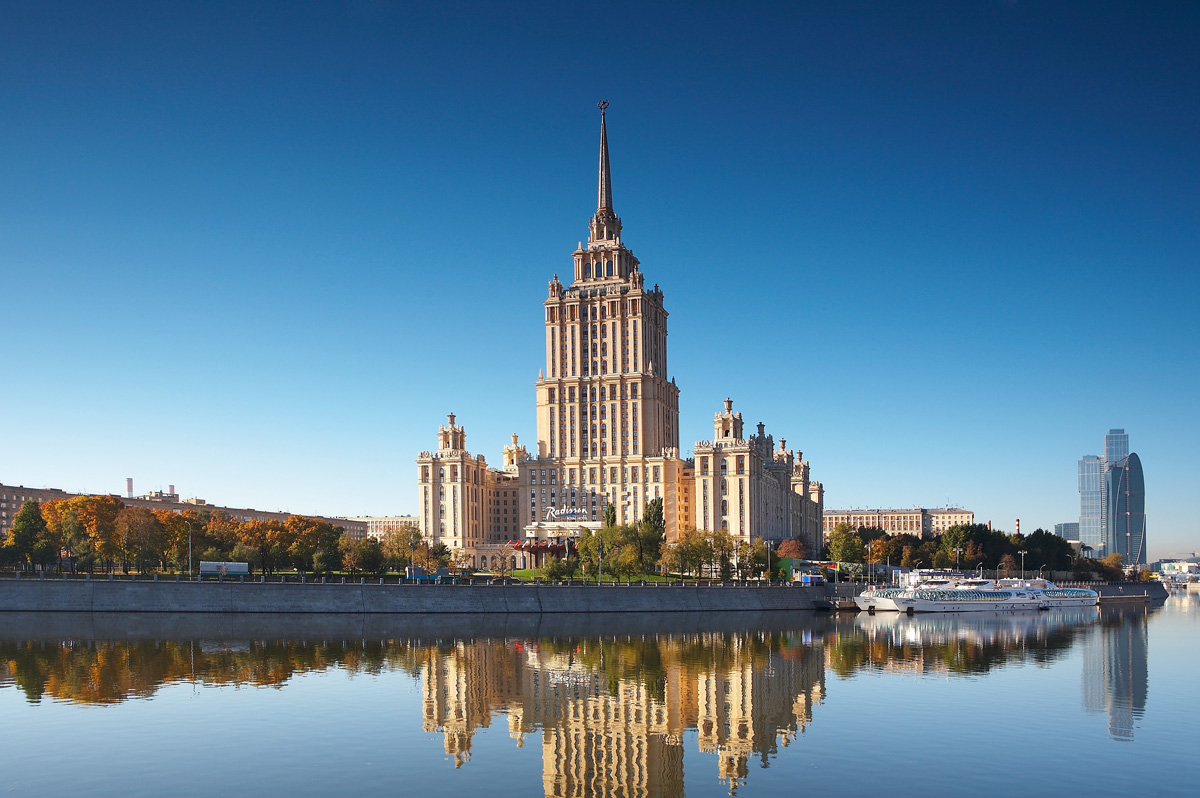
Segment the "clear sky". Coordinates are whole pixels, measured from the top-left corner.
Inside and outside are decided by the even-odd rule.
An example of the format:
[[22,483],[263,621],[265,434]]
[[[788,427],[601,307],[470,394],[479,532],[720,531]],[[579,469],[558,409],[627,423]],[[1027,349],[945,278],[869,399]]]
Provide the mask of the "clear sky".
[[648,281],[663,286],[670,315],[670,371],[680,385],[683,446],[708,437],[722,398],[803,453],[832,507],[962,505],[1007,531],[1019,517],[1023,532],[1078,518],[1077,459],[1102,452],[1106,428],[1124,427],[1146,470],[1149,555],[1200,549],[1195,488],[1200,480],[1200,320],[1200,4],[1188,2],[750,3],[336,3],[73,4],[42,1],[0,3],[0,482],[102,492],[167,488],[222,504],[325,514],[398,514],[416,511],[415,459],[451,410],[467,428],[469,448],[497,463],[508,434],[535,437],[534,382],[544,361],[541,303],[551,274],[565,275],[594,208],[599,99],[608,98],[615,207]]

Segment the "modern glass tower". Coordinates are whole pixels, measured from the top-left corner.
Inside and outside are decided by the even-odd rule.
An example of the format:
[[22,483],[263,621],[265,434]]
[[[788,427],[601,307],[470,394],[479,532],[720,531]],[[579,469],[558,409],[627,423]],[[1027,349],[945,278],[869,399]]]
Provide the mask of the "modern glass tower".
[[1110,464],[1106,474],[1106,551],[1121,554],[1126,564],[1143,565],[1147,564],[1145,533],[1145,501],[1143,473],[1138,455],[1133,452],[1117,463]]
[[1084,550],[1084,556],[1100,558],[1104,556],[1105,534],[1105,461],[1103,457],[1092,455],[1085,455],[1078,463],[1080,504],[1079,539],[1082,545],[1089,548]]
[[1129,438],[1124,429],[1109,429],[1105,436],[1105,450],[1104,459],[1110,466],[1114,466],[1120,462],[1129,455]]

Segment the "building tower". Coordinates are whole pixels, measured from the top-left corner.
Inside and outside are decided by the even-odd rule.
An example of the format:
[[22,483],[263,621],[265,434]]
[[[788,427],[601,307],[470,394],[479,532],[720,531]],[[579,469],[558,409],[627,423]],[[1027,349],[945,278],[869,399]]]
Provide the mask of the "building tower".
[[1106,475],[1106,497],[1107,501],[1106,524],[1106,552],[1121,554],[1126,565],[1143,565],[1147,564],[1145,533],[1146,528],[1144,481],[1139,456],[1132,452],[1118,462],[1110,465]]
[[[667,318],[662,290],[656,285],[647,290],[638,260],[622,241],[622,220],[614,213],[606,119],[607,102],[602,102],[598,178],[597,208],[589,224],[589,237],[573,252],[572,279],[566,286],[556,273],[549,282],[544,308],[546,360],[536,385],[538,435],[533,489],[530,495],[531,521],[544,530],[527,529],[527,537],[564,537],[572,534],[555,523],[559,510],[573,522],[601,520],[605,504],[614,504],[620,524],[638,520],[647,501],[663,497],[670,529],[671,506],[679,466],[678,387],[668,375]],[[546,485],[543,469],[558,479]],[[552,489],[543,495],[542,484]]]
[[1104,516],[1105,478],[1105,462],[1103,457],[1092,455],[1085,455],[1078,461],[1078,482],[1080,498],[1079,539],[1082,546],[1086,547],[1083,552],[1085,556],[1097,558],[1104,556],[1105,534]]

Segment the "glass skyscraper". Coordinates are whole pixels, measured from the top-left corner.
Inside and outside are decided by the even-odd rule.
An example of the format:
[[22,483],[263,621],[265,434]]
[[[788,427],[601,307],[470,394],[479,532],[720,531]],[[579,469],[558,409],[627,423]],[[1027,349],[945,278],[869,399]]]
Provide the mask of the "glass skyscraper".
[[1104,555],[1105,533],[1104,513],[1105,507],[1105,461],[1103,457],[1092,455],[1085,455],[1079,462],[1079,487],[1080,501],[1079,538],[1082,545],[1089,548],[1084,550],[1083,555],[1089,557],[1100,557]]
[[1145,506],[1144,481],[1139,456],[1133,452],[1119,462],[1109,465],[1106,475],[1106,552],[1121,554],[1125,563],[1143,565],[1147,564],[1145,540]]
[[1104,459],[1110,467],[1119,463],[1130,454],[1129,443],[1129,438],[1124,429],[1109,429],[1105,436],[1105,444]]
[[1144,484],[1140,460],[1136,453],[1130,454],[1129,438],[1124,429],[1109,429],[1105,435],[1103,456],[1085,455],[1078,463],[1080,503],[1079,538],[1082,544],[1090,549],[1084,552],[1085,556],[1100,557],[1115,553],[1121,554],[1126,564],[1146,565]]

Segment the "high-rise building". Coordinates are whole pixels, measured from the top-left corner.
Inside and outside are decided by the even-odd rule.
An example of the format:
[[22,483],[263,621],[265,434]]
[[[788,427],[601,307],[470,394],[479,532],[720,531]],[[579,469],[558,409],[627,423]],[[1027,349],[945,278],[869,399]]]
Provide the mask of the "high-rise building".
[[1140,459],[1136,453],[1131,453],[1116,463],[1110,465],[1106,475],[1106,552],[1121,554],[1126,565],[1143,565],[1147,564],[1145,533],[1146,525],[1144,483]]
[[809,465],[781,444],[779,452],[759,424],[759,435],[742,440],[738,414],[738,434],[726,440],[699,442],[712,469],[736,469],[735,458],[742,458],[744,473],[726,513],[698,518],[694,504],[699,482],[692,459],[683,459],[679,447],[679,390],[667,367],[667,312],[659,285],[647,289],[639,261],[622,240],[622,222],[614,211],[605,108],[602,102],[597,207],[589,223],[589,237],[573,252],[569,284],[553,275],[543,305],[546,359],[536,384],[537,443],[532,452],[518,444],[516,435],[505,449],[503,469],[489,468],[484,458],[466,451],[465,432],[452,415],[438,433],[438,449],[418,456],[419,527],[427,539],[461,552],[470,564],[488,568],[496,556],[516,556],[520,565],[538,565],[546,553],[564,554],[568,540],[602,525],[606,506],[613,505],[619,525],[637,522],[649,502],[661,498],[668,542],[688,528],[728,529],[737,540],[802,538],[813,549],[819,548],[821,484],[809,479]]
[[1084,548],[1084,556],[1100,557],[1115,553],[1121,554],[1126,564],[1146,565],[1144,487],[1140,459],[1129,451],[1129,437],[1124,429],[1108,429],[1104,439],[1104,456],[1086,455],[1079,461],[1079,481],[1080,503],[1079,539]]
[[1119,462],[1129,455],[1129,437],[1124,429],[1109,429],[1105,436],[1104,460],[1111,466]]
[[1104,515],[1105,509],[1105,461],[1103,457],[1092,455],[1086,455],[1078,462],[1078,481],[1080,500],[1079,539],[1083,548],[1084,556],[1098,558],[1104,555],[1105,531]]

